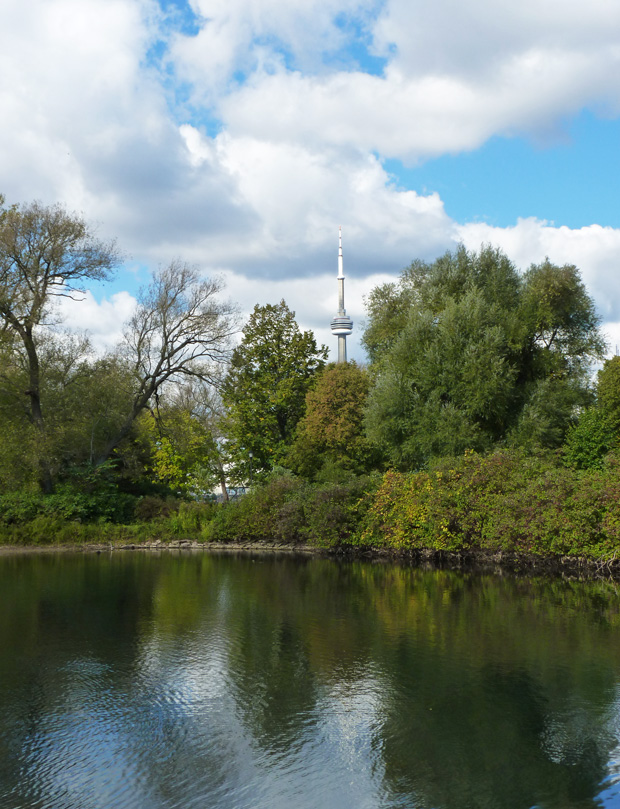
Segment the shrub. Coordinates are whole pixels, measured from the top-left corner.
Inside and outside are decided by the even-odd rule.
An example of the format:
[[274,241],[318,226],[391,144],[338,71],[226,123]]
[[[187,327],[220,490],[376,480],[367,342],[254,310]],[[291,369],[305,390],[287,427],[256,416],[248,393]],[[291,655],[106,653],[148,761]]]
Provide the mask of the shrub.
[[438,550],[459,550],[472,548],[540,554],[587,555],[599,558],[612,555],[620,546],[620,464],[609,463],[604,471],[590,470],[579,472],[558,466],[554,455],[529,456],[515,451],[503,450],[484,457],[471,452],[461,459],[445,460],[429,471],[414,473],[388,472],[372,498],[362,527],[360,544],[399,549],[431,548]]
[[329,547],[354,541],[363,511],[362,498],[371,485],[368,478],[358,478],[344,484],[310,484],[289,476],[270,480],[267,484],[256,488],[237,501],[227,504],[220,509],[204,530],[203,535],[210,541],[229,542],[272,541],[289,543],[304,542],[323,547]]
[[10,525],[24,523],[40,517],[70,521],[91,522],[123,522],[132,519],[136,498],[131,495],[108,489],[90,492],[82,492],[66,484],[59,487],[54,494],[44,495],[38,492],[29,491],[9,492],[0,496],[0,524]]
[[279,519],[280,511],[303,484],[293,477],[285,476],[269,480],[266,484],[256,487],[239,499],[223,505],[202,533],[208,541],[230,542],[271,541],[282,538]]
[[180,502],[174,498],[163,498],[151,495],[146,495],[139,499],[134,508],[134,515],[137,520],[147,522],[169,517],[179,511]]
[[208,503],[190,501],[180,503],[177,511],[170,514],[167,521],[167,525],[175,536],[181,536],[196,539],[200,537],[203,530],[208,523],[213,519],[219,508],[218,504],[210,502]]

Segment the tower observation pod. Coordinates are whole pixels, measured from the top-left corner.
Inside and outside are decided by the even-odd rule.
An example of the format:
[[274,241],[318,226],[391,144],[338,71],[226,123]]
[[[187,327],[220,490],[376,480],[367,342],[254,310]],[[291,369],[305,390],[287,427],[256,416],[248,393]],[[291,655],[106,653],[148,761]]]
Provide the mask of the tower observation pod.
[[346,337],[352,333],[353,327],[353,322],[349,316],[347,316],[344,304],[344,284],[343,261],[342,243],[341,226],[339,232],[338,277],[338,312],[331,322],[331,330],[338,338],[338,363],[347,363]]

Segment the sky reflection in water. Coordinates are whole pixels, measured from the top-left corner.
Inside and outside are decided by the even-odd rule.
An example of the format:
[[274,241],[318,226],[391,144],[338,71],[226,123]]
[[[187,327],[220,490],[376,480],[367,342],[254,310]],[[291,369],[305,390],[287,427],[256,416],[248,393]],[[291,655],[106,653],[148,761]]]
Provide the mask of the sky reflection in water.
[[619,775],[620,703],[620,613],[615,585],[490,577],[363,563],[285,557],[149,554],[39,555],[0,557],[0,808],[5,809],[269,809],[413,807],[419,809],[620,807]]

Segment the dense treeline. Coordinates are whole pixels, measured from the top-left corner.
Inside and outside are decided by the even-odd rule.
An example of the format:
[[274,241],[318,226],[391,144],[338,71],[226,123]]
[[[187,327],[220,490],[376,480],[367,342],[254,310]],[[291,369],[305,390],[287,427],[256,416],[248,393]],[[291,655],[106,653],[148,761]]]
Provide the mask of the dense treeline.
[[[236,307],[223,299],[221,283],[178,261],[159,269],[141,293],[118,345],[103,356],[94,352],[87,336],[63,332],[56,303],[61,296],[80,297],[90,281],[107,279],[121,258],[115,244],[98,241],[84,219],[57,206],[7,206],[0,200],[0,515],[0,538],[6,542],[184,537],[223,542],[263,540],[402,549],[485,549],[608,557],[620,547],[620,453],[620,356],[606,361],[596,376],[592,370],[603,361],[605,349],[595,308],[575,266],[544,262],[520,273],[502,252],[487,245],[476,254],[461,247],[431,263],[415,261],[396,282],[375,288],[367,301],[368,317],[363,339],[369,366],[327,364],[327,348],[299,328],[286,302],[256,307],[240,334]],[[249,494],[229,503],[228,487],[251,486]]]

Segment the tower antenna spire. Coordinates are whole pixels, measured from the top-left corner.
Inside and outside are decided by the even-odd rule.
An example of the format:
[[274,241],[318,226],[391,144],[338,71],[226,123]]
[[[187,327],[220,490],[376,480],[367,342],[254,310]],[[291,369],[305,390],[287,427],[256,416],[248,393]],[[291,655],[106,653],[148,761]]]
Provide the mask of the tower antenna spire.
[[342,239],[342,227],[339,225],[338,276],[337,274],[338,286],[338,310],[337,315],[331,320],[331,329],[333,334],[337,335],[338,339],[338,363],[347,363],[346,337],[352,333],[353,326],[353,322],[349,316],[347,316],[344,304],[344,281]]

